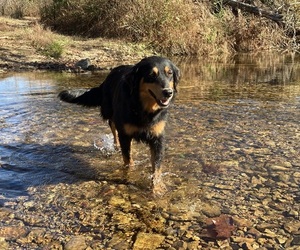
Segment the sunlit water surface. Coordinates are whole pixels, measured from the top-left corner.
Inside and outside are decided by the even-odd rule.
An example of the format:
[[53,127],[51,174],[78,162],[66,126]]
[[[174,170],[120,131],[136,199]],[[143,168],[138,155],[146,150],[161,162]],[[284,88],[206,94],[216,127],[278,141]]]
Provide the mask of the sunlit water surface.
[[[281,167],[290,171],[291,175],[300,176],[300,124],[300,59],[290,56],[275,55],[258,57],[252,56],[242,56],[231,59],[226,63],[208,63],[198,60],[174,58],[183,74],[176,100],[170,111],[169,123],[167,129],[167,146],[163,172],[166,183],[170,190],[181,188],[189,194],[191,187],[199,187],[204,179],[213,181],[213,176],[221,172],[226,179],[245,173],[262,173],[270,171],[279,171]],[[60,90],[72,88],[87,88],[99,85],[108,72],[78,75],[63,73],[17,73],[0,75],[0,198],[3,200],[26,195],[29,187],[60,183],[71,183],[84,180],[106,180],[118,183],[122,181],[122,160],[120,152],[114,152],[109,127],[101,119],[97,108],[89,109],[61,102],[56,98]],[[148,147],[134,145],[133,152],[137,170],[129,176],[136,185],[137,189],[146,189],[150,182],[150,165]]]

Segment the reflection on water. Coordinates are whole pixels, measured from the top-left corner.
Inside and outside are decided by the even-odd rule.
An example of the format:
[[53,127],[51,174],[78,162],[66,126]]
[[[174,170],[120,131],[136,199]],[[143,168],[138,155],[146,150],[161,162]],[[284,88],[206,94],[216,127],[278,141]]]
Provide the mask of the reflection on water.
[[[202,61],[181,58],[175,59],[182,71],[182,77],[176,102],[172,109],[168,131],[168,146],[166,154],[167,165],[172,167],[172,171],[166,171],[167,181],[170,187],[176,188],[186,182],[196,182],[192,185],[200,185],[205,167],[217,165],[223,167],[228,163],[237,164],[233,171],[261,170],[275,162],[288,162],[299,169],[299,160],[295,158],[299,148],[299,134],[300,76],[300,60],[291,56],[273,56],[255,57],[246,55],[230,59],[227,63],[206,63]],[[82,75],[39,73],[24,73],[0,76],[0,128],[1,132],[0,147],[1,151],[0,160],[0,196],[9,197],[26,193],[26,189],[31,186],[70,181],[79,181],[83,179],[105,179],[122,182],[122,162],[120,153],[114,153],[111,147],[108,128],[98,115],[98,109],[88,109],[59,102],[56,96],[59,91],[66,88],[87,88],[99,84],[108,72],[101,72],[93,74]],[[147,166],[131,176],[138,186],[148,186],[150,169],[147,148],[134,146],[134,154],[139,166]]]
[[192,63],[181,59],[181,69],[183,73],[183,79],[181,83],[181,89],[182,95],[179,99],[185,99],[190,98],[190,100],[209,99],[216,100],[236,98],[237,99],[248,99],[273,100],[278,101],[293,98],[299,93],[299,79],[300,71],[299,56],[273,55],[255,56],[246,54],[231,58],[225,63],[206,63],[200,60],[196,60]]

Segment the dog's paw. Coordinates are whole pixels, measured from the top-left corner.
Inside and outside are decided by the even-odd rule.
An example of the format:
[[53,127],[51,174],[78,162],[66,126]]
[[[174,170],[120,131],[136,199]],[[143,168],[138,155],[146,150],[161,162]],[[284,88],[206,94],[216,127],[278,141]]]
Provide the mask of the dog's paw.
[[161,196],[165,194],[168,190],[166,185],[164,183],[162,179],[162,176],[160,172],[159,173],[155,173],[153,177],[152,191],[155,196]]

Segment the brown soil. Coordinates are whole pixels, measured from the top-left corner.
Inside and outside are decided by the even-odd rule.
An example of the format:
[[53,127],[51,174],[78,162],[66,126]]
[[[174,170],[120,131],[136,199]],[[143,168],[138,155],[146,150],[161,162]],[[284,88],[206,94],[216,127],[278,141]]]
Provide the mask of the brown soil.
[[128,43],[124,41],[106,39],[102,38],[92,39],[87,39],[75,37],[70,37],[54,34],[62,40],[67,41],[63,47],[63,56],[59,59],[55,59],[41,54],[38,49],[34,46],[34,38],[27,35],[29,32],[34,33],[34,27],[39,24],[37,19],[27,18],[20,20],[0,17],[0,72],[13,71],[36,70],[54,70],[58,71],[73,70],[75,63],[82,59],[89,58],[96,69],[109,68],[118,64],[126,62],[134,62],[143,57],[151,54],[151,51],[145,49],[143,45]]

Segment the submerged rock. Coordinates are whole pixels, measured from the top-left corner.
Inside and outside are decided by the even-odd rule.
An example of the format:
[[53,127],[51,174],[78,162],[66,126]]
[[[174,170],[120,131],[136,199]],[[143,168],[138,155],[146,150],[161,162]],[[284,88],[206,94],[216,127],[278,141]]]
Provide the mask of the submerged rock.
[[4,237],[0,237],[0,249],[7,249],[9,245],[6,241]]
[[7,240],[14,240],[24,236],[27,234],[27,229],[23,226],[4,226],[0,228],[0,237],[2,237],[6,239]]
[[154,250],[164,241],[165,237],[159,234],[155,234],[147,233],[140,232],[139,234],[138,232],[137,238],[133,246],[133,250]]
[[204,205],[203,203],[201,210],[203,214],[209,217],[216,217],[220,215],[221,214],[221,210],[220,209],[217,205],[214,204],[214,205],[206,203]]
[[65,245],[64,249],[67,250],[83,250],[87,248],[86,242],[85,241],[85,237],[83,236],[73,236]]

